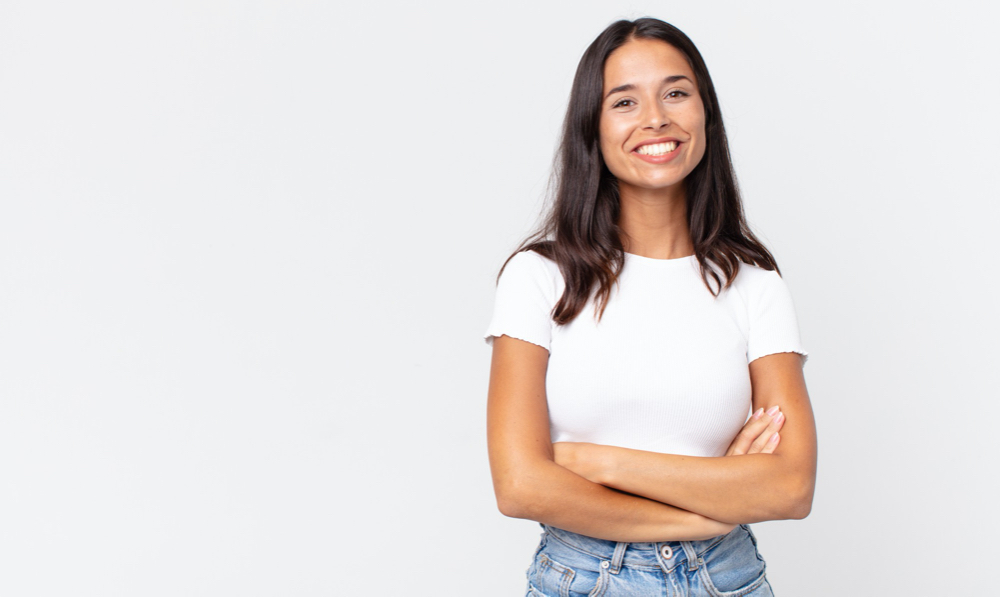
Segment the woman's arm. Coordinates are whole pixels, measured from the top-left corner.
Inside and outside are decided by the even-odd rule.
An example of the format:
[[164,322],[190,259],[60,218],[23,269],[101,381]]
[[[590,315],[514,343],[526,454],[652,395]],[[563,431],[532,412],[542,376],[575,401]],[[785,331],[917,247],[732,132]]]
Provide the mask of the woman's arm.
[[507,516],[530,519],[570,531],[608,540],[648,542],[672,540],[700,540],[727,533],[735,527],[654,500],[627,494],[588,480],[554,462],[545,390],[545,377],[548,361],[548,351],[540,346],[506,336],[494,337],[487,414],[489,457],[498,507]]
[[750,363],[753,409],[778,406],[785,417],[780,443],[771,454],[762,453],[719,457],[694,457],[635,450],[594,444],[577,444],[557,445],[557,462],[595,482],[682,508],[716,520],[737,524],[782,519],[800,519],[809,515],[815,485],[817,444],[814,420],[802,372],[802,358],[796,353],[779,353],[758,358]]

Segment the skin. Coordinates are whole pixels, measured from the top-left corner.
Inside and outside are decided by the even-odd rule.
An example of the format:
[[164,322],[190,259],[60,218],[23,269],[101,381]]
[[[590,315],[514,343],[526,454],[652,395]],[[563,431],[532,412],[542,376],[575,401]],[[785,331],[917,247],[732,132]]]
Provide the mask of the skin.
[[[690,510],[719,521],[741,524],[772,520],[805,518],[810,511],[814,491],[816,464],[816,441],[814,421],[802,373],[801,356],[795,353],[779,353],[758,358],[749,364],[755,410],[768,405],[779,408],[777,424],[782,426],[779,444],[769,451],[736,456],[738,450],[731,445],[728,457],[694,457],[635,450],[587,443],[559,442],[554,445],[555,462],[595,482]],[[741,433],[753,436],[751,419]],[[768,446],[766,438],[759,436],[754,442]],[[762,434],[770,434],[766,427]]]
[[620,491],[588,479],[555,461],[555,446],[551,443],[545,389],[545,378],[549,353],[542,347],[506,335],[494,338],[487,409],[487,433],[490,464],[498,507],[507,516],[532,520],[577,533],[614,541],[647,542],[674,540],[701,540],[728,533],[734,526],[656,500]]
[[[703,458],[655,453],[594,444],[551,441],[545,389],[548,352],[543,348],[505,335],[494,339],[487,413],[487,431],[491,469],[499,509],[507,516],[529,519],[590,536],[617,541],[699,540],[726,533],[740,523],[804,517],[810,509],[815,479],[816,447],[815,430],[799,354],[786,353],[764,356],[749,363],[754,413],[723,457]],[[621,225],[626,252],[657,259],[674,259],[694,253],[687,222],[685,179],[705,155],[705,113],[693,73],[680,51],[658,40],[631,40],[612,53],[606,62],[600,128],[601,152],[610,171],[618,178],[621,201]],[[650,164],[635,155],[634,149],[645,140],[671,136],[681,141],[678,156],[666,164]]]
[[[599,131],[602,156],[609,169],[618,180],[621,203],[620,226],[625,234],[626,251],[651,258],[668,259],[692,255],[694,250],[687,224],[685,179],[703,158],[706,146],[704,106],[697,88],[696,78],[683,54],[675,48],[659,40],[632,40],[615,50],[605,63],[603,100]],[[679,155],[666,164],[651,164],[639,157],[634,150],[644,141],[672,136],[680,141]],[[685,77],[669,82],[666,77]]]

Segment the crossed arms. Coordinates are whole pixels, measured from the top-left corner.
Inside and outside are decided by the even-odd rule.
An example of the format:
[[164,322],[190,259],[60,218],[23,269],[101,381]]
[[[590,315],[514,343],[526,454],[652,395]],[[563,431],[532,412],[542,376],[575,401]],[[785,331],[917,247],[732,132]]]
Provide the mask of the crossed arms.
[[[544,383],[549,353],[542,347],[506,336],[494,338],[487,413],[487,429],[491,470],[499,510],[507,516],[529,519],[590,536],[617,541],[699,540],[724,534],[740,523],[805,517],[811,508],[816,466],[816,440],[815,427],[798,353],[782,353],[758,358],[749,364],[755,413],[778,405],[785,420],[774,421],[768,413],[749,421],[725,457],[692,457],[581,443],[551,443]],[[778,426],[781,430],[779,445],[766,443]]]

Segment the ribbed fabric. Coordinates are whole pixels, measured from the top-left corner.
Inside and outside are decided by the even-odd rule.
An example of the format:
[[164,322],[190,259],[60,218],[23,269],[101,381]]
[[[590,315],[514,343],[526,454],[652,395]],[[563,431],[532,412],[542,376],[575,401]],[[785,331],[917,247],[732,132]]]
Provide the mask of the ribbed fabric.
[[507,265],[498,284],[493,316],[484,338],[489,344],[495,336],[506,335],[540,345],[550,351],[546,381],[552,441],[581,441],[668,453],[701,456],[721,456],[750,413],[751,389],[748,365],[753,359],[779,352],[797,352],[809,358],[801,343],[792,300],[784,280],[775,272],[744,264],[733,284],[716,299],[703,284],[695,256],[663,260],[625,254],[625,266],[600,322],[595,321],[593,297],[576,319],[566,326],[555,326],[550,314],[565,285],[556,263],[531,251],[517,254]]

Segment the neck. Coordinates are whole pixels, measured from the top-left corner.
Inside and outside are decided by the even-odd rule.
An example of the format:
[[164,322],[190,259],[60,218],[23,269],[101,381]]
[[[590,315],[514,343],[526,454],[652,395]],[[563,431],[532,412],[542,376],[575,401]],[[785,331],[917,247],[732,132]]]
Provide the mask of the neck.
[[687,219],[686,193],[683,183],[663,189],[646,189],[624,185],[619,186],[620,203],[621,207],[619,225],[623,233],[622,241],[626,252],[633,254],[656,259],[673,259],[692,255],[694,251]]

